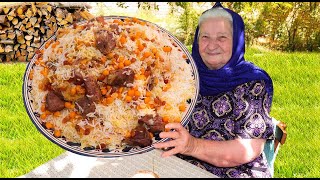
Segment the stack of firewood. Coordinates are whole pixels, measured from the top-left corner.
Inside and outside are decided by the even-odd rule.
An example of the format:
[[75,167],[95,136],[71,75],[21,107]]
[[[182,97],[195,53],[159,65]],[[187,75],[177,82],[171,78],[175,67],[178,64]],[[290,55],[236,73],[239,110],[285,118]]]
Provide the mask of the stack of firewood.
[[88,9],[92,7],[85,3],[78,3],[36,2],[27,2],[25,3],[17,3],[0,7],[0,62],[19,61],[23,62],[30,61],[37,49],[60,28],[63,28],[77,22],[93,18],[93,15],[89,13]]

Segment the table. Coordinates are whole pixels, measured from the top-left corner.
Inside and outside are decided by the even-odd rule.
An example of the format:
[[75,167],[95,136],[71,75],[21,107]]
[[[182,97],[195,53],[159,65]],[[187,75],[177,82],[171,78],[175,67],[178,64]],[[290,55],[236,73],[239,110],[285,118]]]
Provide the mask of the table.
[[84,178],[88,177],[93,178],[129,178],[136,174],[139,170],[145,170],[153,172],[161,178],[218,178],[215,175],[175,156],[163,158],[161,156],[162,151],[158,149],[153,150],[145,153],[128,156],[112,158],[102,158],[82,156],[68,151],[40,166],[28,173],[19,177],[20,178],[73,178],[77,177]]

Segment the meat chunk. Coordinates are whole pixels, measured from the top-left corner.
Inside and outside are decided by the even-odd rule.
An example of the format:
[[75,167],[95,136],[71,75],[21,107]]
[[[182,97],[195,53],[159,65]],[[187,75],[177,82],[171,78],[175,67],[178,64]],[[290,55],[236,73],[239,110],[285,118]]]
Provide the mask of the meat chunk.
[[105,30],[99,30],[95,32],[95,40],[97,48],[102,54],[106,55],[112,51],[116,46],[116,42],[114,38],[113,39],[113,34]]
[[65,105],[64,107],[65,101],[64,102],[63,97],[57,92],[53,91],[49,91],[46,97],[46,105],[45,105],[47,110],[51,111],[49,112],[54,112],[59,111],[63,109],[64,109]]
[[140,123],[145,123],[149,132],[154,133],[161,132],[165,130],[165,125],[163,121],[162,122],[162,117],[158,115],[157,114],[154,118],[153,115],[149,114],[144,116],[137,121]]
[[72,78],[73,83],[76,85],[82,85],[80,84],[84,83],[84,79],[82,75],[79,71],[74,71],[74,78]]
[[106,84],[113,86],[128,86],[128,84],[132,84],[134,80],[134,71],[132,69],[128,68],[124,68],[124,69],[117,70],[113,72],[110,73],[106,79]]
[[89,97],[84,96],[84,97],[79,99],[75,102],[77,110],[80,112],[81,112],[82,116],[84,116],[85,117],[88,113],[95,112],[95,105],[93,101],[88,98]]
[[126,139],[125,141],[128,145],[135,146],[144,147],[148,146],[152,144],[152,140],[150,135],[146,128],[141,124],[139,124],[136,128],[132,130],[131,135],[132,133],[132,137],[130,139]]
[[102,97],[101,91],[97,82],[97,81],[94,76],[89,76],[84,79],[84,86],[86,90],[86,93],[89,99],[96,103],[100,101]]
[[121,30],[120,32],[119,27],[117,24],[111,24],[110,27],[111,29],[115,30],[115,34],[120,34]]

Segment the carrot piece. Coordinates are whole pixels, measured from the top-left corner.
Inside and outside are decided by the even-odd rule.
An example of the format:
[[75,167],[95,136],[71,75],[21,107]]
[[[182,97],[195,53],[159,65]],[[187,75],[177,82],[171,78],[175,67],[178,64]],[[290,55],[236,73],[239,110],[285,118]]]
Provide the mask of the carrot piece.
[[46,120],[47,115],[48,114],[44,113],[40,115],[40,119],[44,120],[45,118]]
[[45,125],[47,129],[52,129],[53,128],[53,124],[49,122],[46,122]]
[[126,39],[124,36],[121,36],[120,39],[120,43],[122,44],[126,43],[127,40]]
[[121,94],[123,92],[124,88],[125,87],[121,87],[118,89],[118,93]]
[[137,90],[135,91],[134,92],[134,96],[139,97],[140,97],[141,93]]
[[76,86],[75,86],[70,89],[70,93],[72,96],[76,94],[77,90],[76,91]]
[[110,74],[108,73],[110,73],[108,69],[104,69],[106,70],[103,70],[102,74],[106,76]]
[[70,120],[71,119],[75,118],[76,114],[76,112],[72,111],[69,113]]
[[125,101],[128,102],[128,103],[132,101],[132,97],[127,95],[125,98]]
[[68,102],[65,102],[65,107],[68,108],[72,108],[72,103]]
[[54,130],[54,136],[56,137],[60,137],[61,135],[61,130]]
[[104,87],[101,88],[101,93],[102,95],[106,95],[107,93],[107,89]]
[[147,104],[151,101],[151,97],[146,97],[144,100],[145,104]]
[[59,117],[61,113],[59,111],[56,111],[56,113],[55,111],[53,115],[56,117]]
[[124,65],[127,66],[129,66],[131,63],[131,61],[127,59],[124,61]]
[[167,52],[171,52],[172,48],[173,47],[168,46],[164,46],[163,49],[163,51],[169,53]]
[[107,58],[106,56],[102,56],[101,58],[101,62],[104,63],[106,62]]
[[122,62],[121,61],[118,65],[119,70],[120,69],[123,69],[124,67],[124,63]]
[[146,95],[144,96],[148,97],[151,97],[152,93],[150,91],[146,91]]
[[186,105],[183,103],[182,102],[179,106],[179,110],[182,112],[184,112],[186,109]]
[[181,56],[185,59],[187,59],[187,58],[186,54],[184,54]]
[[128,89],[127,95],[133,97],[135,92],[133,91],[135,90],[131,89],[129,91]]
[[114,98],[110,97],[106,97],[108,98],[104,98],[102,102],[104,104],[102,105],[107,105],[112,103],[114,100]]
[[148,58],[151,54],[151,53],[147,51],[147,53],[146,51],[143,55],[144,58]]

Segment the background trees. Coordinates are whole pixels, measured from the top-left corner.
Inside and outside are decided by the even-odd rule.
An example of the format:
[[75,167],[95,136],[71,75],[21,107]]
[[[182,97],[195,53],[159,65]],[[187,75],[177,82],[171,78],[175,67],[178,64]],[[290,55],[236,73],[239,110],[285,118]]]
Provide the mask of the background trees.
[[[241,15],[244,19],[246,30],[246,42],[248,46],[256,44],[265,46],[272,49],[286,51],[320,51],[320,2],[223,2],[222,5],[233,10]],[[201,13],[208,8],[212,7],[215,4],[211,2],[168,2],[173,17],[177,17],[177,25],[173,33],[176,36],[187,45],[191,45],[198,18]],[[141,8],[149,8],[156,9],[156,3],[144,3]]]

